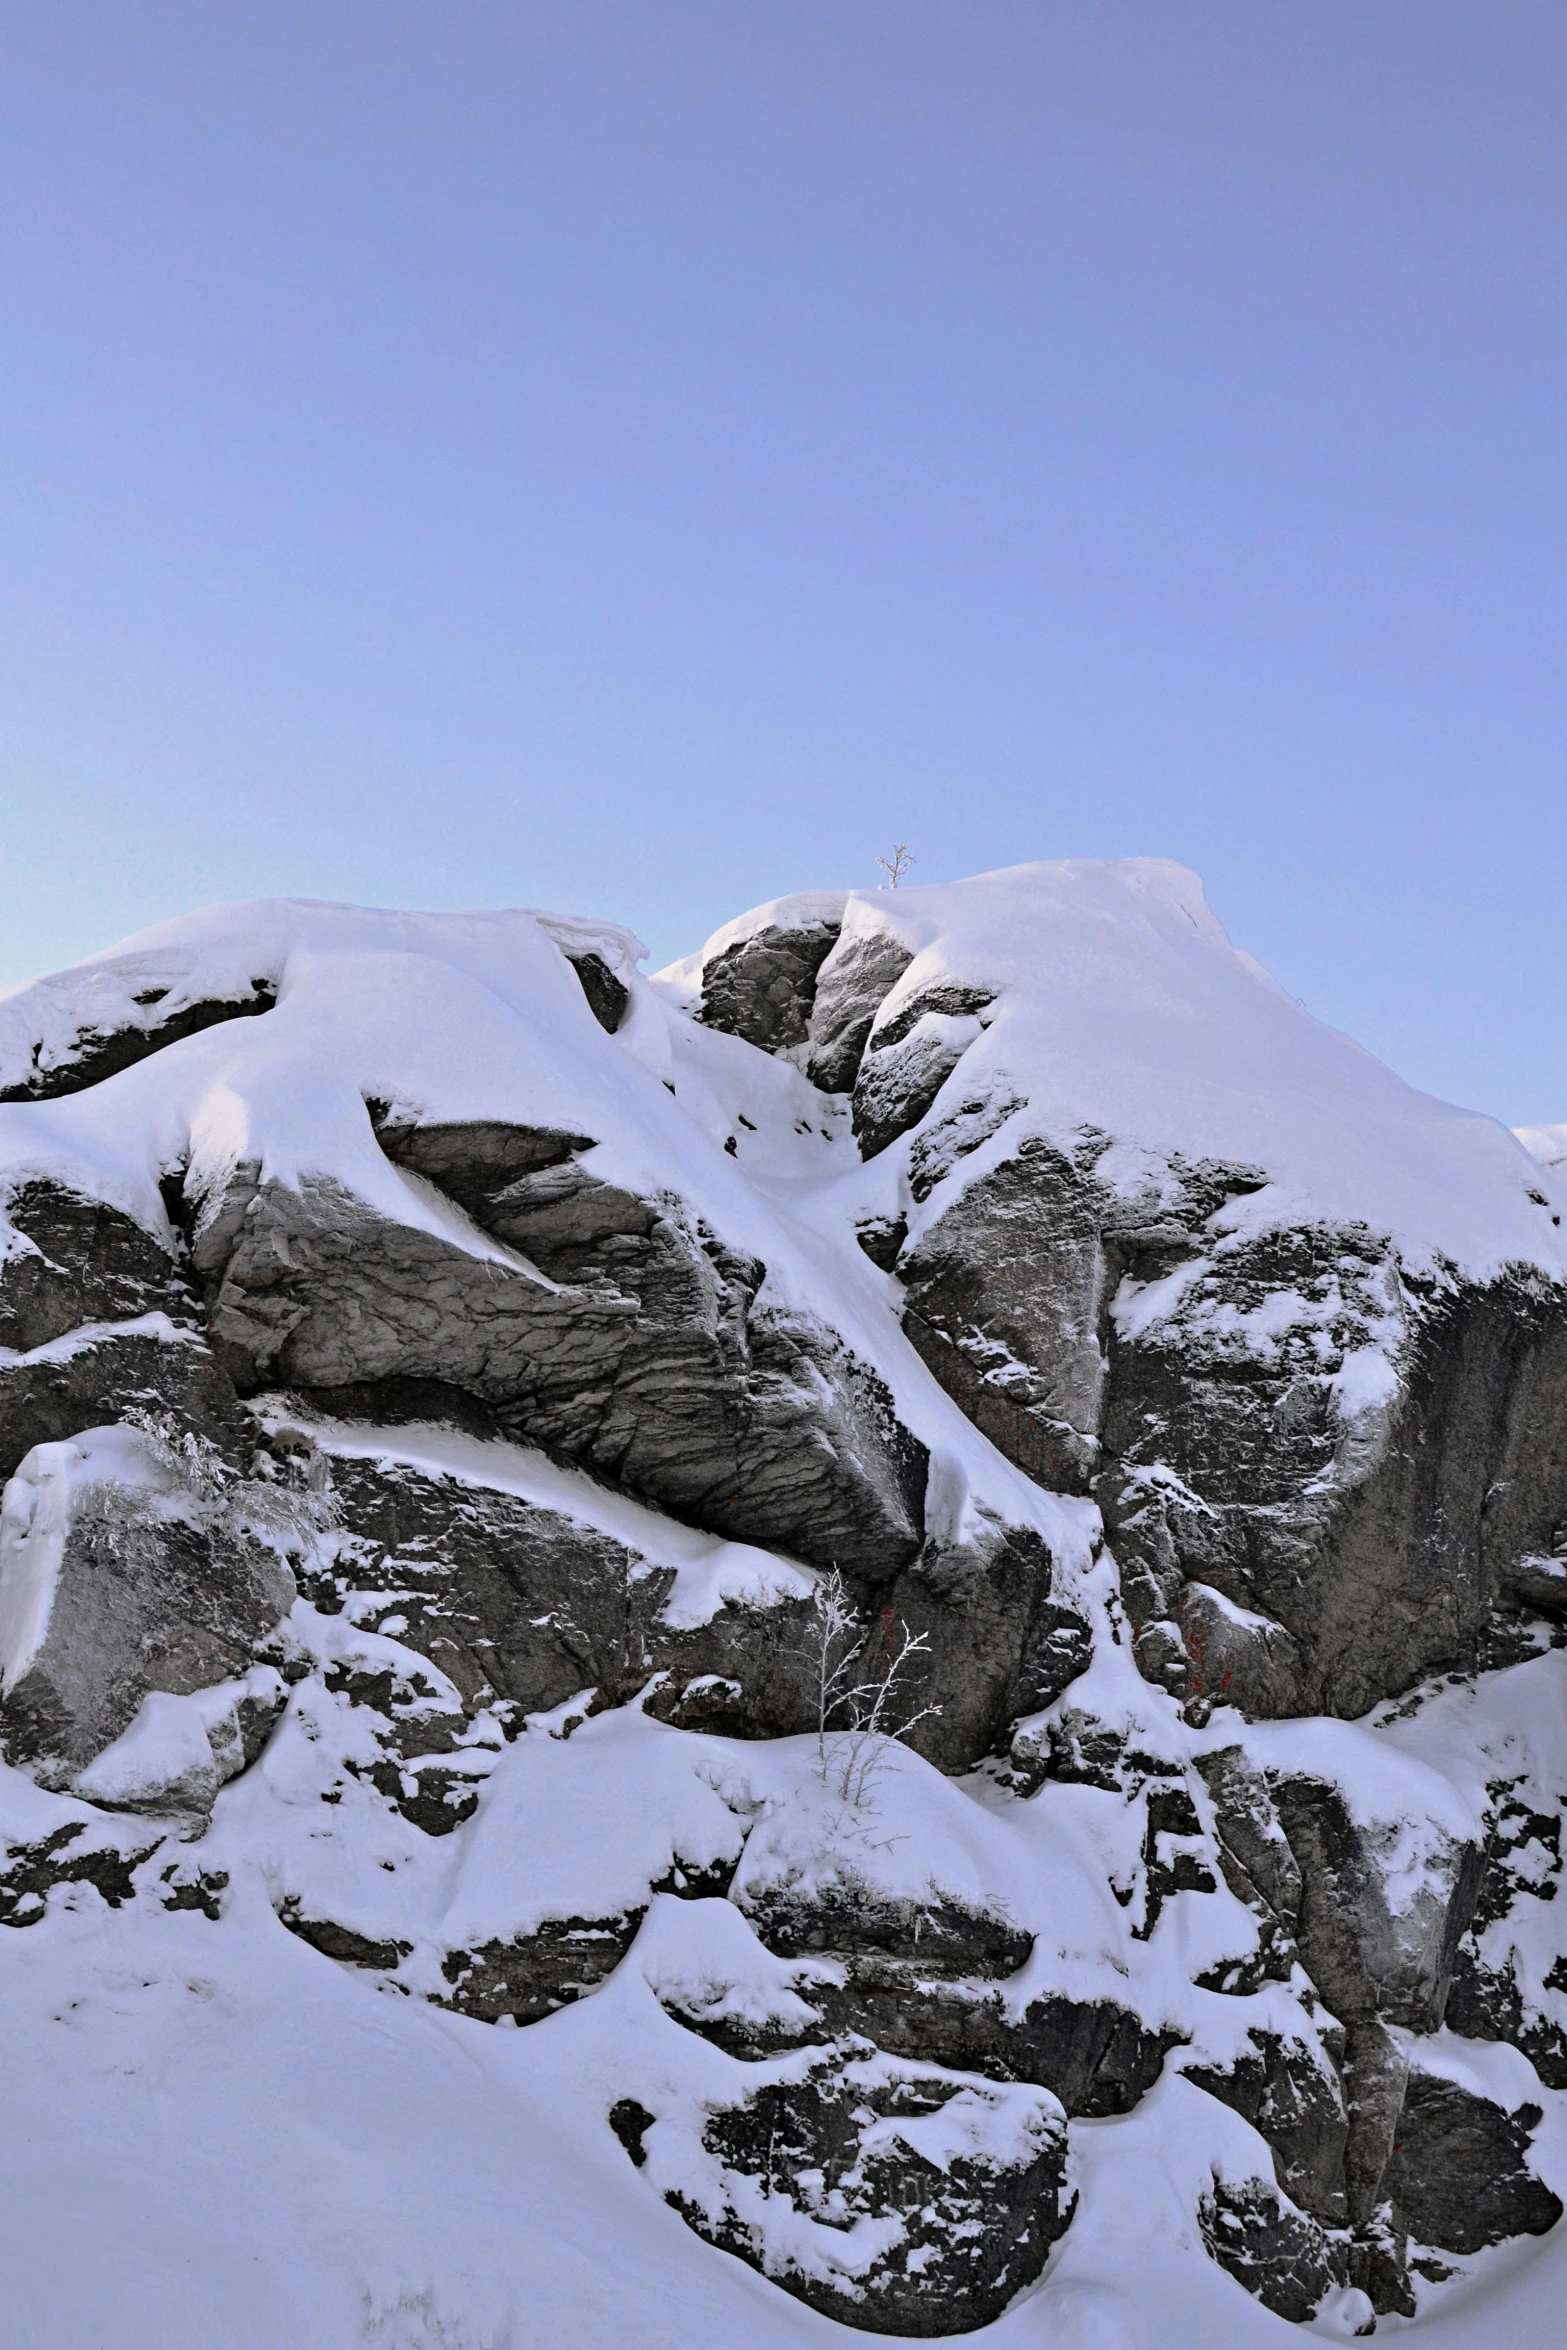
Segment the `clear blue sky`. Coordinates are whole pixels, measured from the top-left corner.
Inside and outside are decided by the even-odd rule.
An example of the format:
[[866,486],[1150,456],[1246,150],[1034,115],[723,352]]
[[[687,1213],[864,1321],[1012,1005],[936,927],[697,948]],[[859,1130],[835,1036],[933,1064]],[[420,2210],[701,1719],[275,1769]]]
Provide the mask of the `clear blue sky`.
[[1543,0],[303,0],[0,0],[0,978],[55,965],[195,903],[274,892],[425,905],[532,903],[626,919],[664,960],[757,899],[806,885],[874,882],[876,853],[906,837],[927,880],[1039,856],[1165,854],[1196,866],[1230,931],[1312,1006],[1421,1084],[1516,1119],[1567,1117],[1567,637],[1567,7]]

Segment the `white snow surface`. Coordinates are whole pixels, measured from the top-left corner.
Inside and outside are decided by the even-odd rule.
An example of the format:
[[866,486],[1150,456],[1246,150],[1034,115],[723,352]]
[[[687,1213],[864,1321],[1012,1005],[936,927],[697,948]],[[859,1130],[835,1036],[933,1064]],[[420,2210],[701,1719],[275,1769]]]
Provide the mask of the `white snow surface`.
[[1546,1167],[1557,1168],[1567,1157],[1567,1125],[1549,1124],[1538,1126],[1523,1127],[1513,1130],[1533,1158]]
[[[766,1255],[779,1294],[816,1286],[777,1239],[779,1193],[867,1183],[820,1097],[787,1065],[696,1028],[674,1001],[688,991],[675,972],[652,986],[638,973],[639,942],[617,927],[531,913],[425,915],[265,900],[178,920],[0,1000],[0,1083],[53,1067],[82,1033],[148,1025],[194,1002],[243,994],[257,978],[278,989],[276,1010],[209,1029],[74,1097],[0,1107],[0,1178],[53,1170],[163,1229],[158,1176],[187,1161],[198,1194],[244,1158],[285,1182],[328,1173],[387,1214],[456,1237],[426,1195],[379,1152],[363,1104],[374,1097],[427,1120],[498,1118],[553,1124],[595,1136],[594,1170],[641,1190],[675,1189],[737,1245]],[[881,1012],[882,1025],[931,987],[955,983],[994,994],[937,1106],[1008,1096],[1023,1106],[988,1154],[1030,1132],[1110,1137],[1129,1189],[1144,1185],[1173,1154],[1258,1168],[1269,1181],[1225,1212],[1231,1230],[1314,1216],[1362,1224],[1393,1237],[1415,1263],[1441,1258],[1481,1276],[1515,1262],[1567,1273],[1567,1185],[1496,1121],[1417,1092],[1353,1042],[1318,1022],[1224,935],[1192,873],[1161,860],[1027,865],[953,884],[868,893],[810,892],[757,909],[715,934],[706,955],[757,929],[841,919],[846,930],[890,930],[914,956]],[[565,953],[597,952],[631,991],[629,1015],[612,1038],[596,1024]],[[962,1181],[989,1162],[984,1150],[963,1163]]]
[[[596,1994],[519,2033],[448,2015],[425,2000],[439,1950],[549,1912],[604,1918],[672,1862],[733,1856],[753,1820],[760,1864],[846,1859],[874,1886],[992,1905],[1050,1933],[1031,1982],[1070,1981],[1065,1945],[1093,1946],[1099,1990],[1140,1950],[1144,2010],[1160,1981],[1196,2055],[1232,2052],[1248,2023],[1292,2028],[1280,1986],[1245,2000],[1191,1989],[1197,1895],[1175,1896],[1149,1943],[1135,1945],[1102,1882],[1116,1861],[1117,1796],[1060,1784],[1023,1803],[896,1754],[869,1818],[834,1821],[809,1740],[751,1744],[677,1733],[629,1709],[583,1722],[564,1739],[539,1724],[504,1749],[476,1722],[475,1764],[493,1767],[481,1814],[447,1839],[426,1839],[350,1777],[329,1811],[318,1796],[350,1747],[353,1709],[299,1689],[263,1762],[224,1791],[191,1863],[232,1876],[222,1920],[162,1909],[153,1874],[136,1902],[111,1910],[92,1885],[58,1887],[38,1923],[5,1936],[7,2128],[0,2151],[0,2254],[6,2266],[6,2350],[102,2343],[112,2350],[339,2350],[354,2344],[483,2350],[567,2341],[587,2350],[767,2350],[867,2337],[814,2314],[738,2262],[707,2249],[659,2199],[670,2183],[702,2202],[738,2185],[699,2154],[701,2105],[742,2094],[754,2073],[675,2022],[660,2000],[692,2015],[787,2015],[810,1996],[813,1963],[778,1961],[754,1937],[737,1900],[655,1897],[629,1957]],[[1268,2176],[1267,2150],[1239,2117],[1182,2080],[1179,2061],[1127,2118],[1071,2125],[1072,2177],[1083,2200],[1041,2280],[974,2340],[1000,2350],[1280,2350],[1301,2332],[1272,2317],[1206,2258],[1191,2216],[1213,2177]],[[1561,1742],[1561,1659],[1481,1683],[1459,1736],[1441,1691],[1409,1722],[1345,1728],[1340,1760],[1391,1788],[1402,1771],[1484,1775],[1487,1741]],[[1465,2260],[1416,2329],[1440,2350],[1555,2350],[1567,2249],[1559,2236]],[[273,1914],[288,1894],[360,1928],[410,1942],[403,1997],[305,1947]],[[0,1823],[11,1838],[37,1840],[73,1820],[131,1850],[148,1830],[0,1769]],[[1421,2060],[1510,2105],[1538,2092],[1522,2058],[1443,2037],[1420,2042]],[[999,2090],[919,2126],[944,2144],[1035,2127],[1051,2108],[1042,2092]],[[774,2253],[853,2266],[876,2245],[824,2231],[808,2210],[778,2204],[755,2213]],[[379,1666],[396,1644],[299,1605],[293,1627],[305,1647]],[[603,2120],[620,2097],[658,2112],[647,2170],[633,2170]],[[1122,1662],[1105,1668],[1165,1746],[1195,1736]],[[1558,2190],[1567,2182],[1567,2098],[1548,2095],[1533,2160]],[[1345,2295],[1308,2332],[1347,2339],[1365,2311]]]
[[[1245,1998],[1194,1988],[1193,1976],[1252,1949],[1252,1915],[1226,1892],[1172,1894],[1150,1932],[1133,1904],[1141,1814],[1116,1791],[1052,1781],[1024,1801],[982,1773],[956,1781],[892,1747],[859,1807],[837,1796],[812,1739],[742,1742],[667,1728],[633,1706],[585,1719],[586,1698],[522,1730],[483,1714],[439,1761],[481,1790],[475,1816],[443,1838],[423,1835],[349,1766],[374,1761],[364,1710],[324,1685],[327,1665],[422,1676],[432,1710],[458,1703],[429,1661],[357,1621],[353,1595],[335,1617],[298,1602],[288,1636],[309,1664],[260,1760],[215,1796],[209,1829],[179,1822],[118,1907],[88,1881],[61,1884],[1,1938],[0,2343],[4,2350],[554,2350],[778,2350],[866,2341],[700,2241],[659,2197],[665,2175],[715,2194],[692,2153],[702,2100],[740,2094],[750,2071],[670,2015],[789,2016],[809,2002],[812,1969],[768,1954],[744,1916],[748,1895],[823,1880],[1001,1916],[1036,1939],[1004,1995],[1017,2007],[1046,1991],[1124,1999],[1186,2038],[1153,2091],[1124,2119],[1071,2124],[1077,2215],[1037,2283],[976,2340],[993,2350],[1277,2350],[1300,2339],[1207,2258],[1193,2216],[1214,2177],[1270,2176],[1269,2150],[1241,2118],[1182,2078],[1181,2062],[1232,2057],[1250,2026],[1298,2032],[1299,2011],[1278,1984]],[[78,1041],[269,983],[276,1009],[204,1031],[73,1097],[0,1107],[0,1186],[49,1172],[167,1232],[158,1178],[183,1165],[198,1196],[244,1159],[285,1183],[325,1173],[389,1216],[501,1253],[380,1153],[366,1099],[430,1120],[509,1119],[592,1135],[591,1168],[642,1192],[674,1192],[728,1242],[765,1258],[771,1299],[823,1315],[884,1374],[909,1425],[932,1446],[931,1523],[953,1537],[980,1515],[1038,1527],[1096,1627],[1095,1661],[1065,1696],[1175,1762],[1243,1737],[1257,1763],[1327,1776],[1384,1844],[1394,1899],[1412,1901],[1473,1827],[1499,1769],[1567,1789],[1567,1660],[1551,1656],[1355,1723],[1187,1726],[1119,1643],[1091,1506],[1040,1493],[962,1421],[900,1337],[891,1285],[848,1239],[855,1216],[901,1178],[902,1148],[861,1169],[844,1113],[789,1067],[689,1019],[695,963],[649,984],[629,933],[530,913],[407,915],[268,901],[175,922],[0,1001],[0,1085],[67,1058]],[[771,923],[893,928],[915,955],[883,1017],[938,983],[993,990],[932,1117],[1011,1103],[1006,1123],[939,1188],[933,1209],[1024,1132],[1107,1135],[1128,1189],[1157,1184],[1172,1155],[1257,1166],[1269,1181],[1232,1210],[1232,1230],[1309,1214],[1370,1225],[1418,1261],[1567,1272],[1558,1178],[1495,1122],[1425,1097],[1310,1015],[1228,942],[1189,873],[1144,862],[1028,866],[957,885],[782,899],[720,932],[708,952]],[[529,1451],[432,1430],[316,1423],[323,1450],[397,1460],[565,1511],[677,1571],[670,1620],[697,1625],[726,1600],[809,1589],[797,1563],[695,1533]],[[74,1797],[0,1766],[0,1831],[15,1845],[72,1827],[134,1860],[160,1825],[92,1803],[211,1797],[242,1685],[147,1705]],[[520,2032],[443,2011],[444,1956],[554,1919],[611,1920],[647,1906],[629,1955],[595,1994]],[[1416,2325],[1433,2350],[1556,2350],[1567,2289],[1567,2233],[1461,2261]],[[46,1630],[54,1504],[95,1459],[98,1432],[6,1494],[4,1540],[40,1546],[0,1635],[13,1676]],[[931,2151],[1044,2126],[1043,2092],[982,2093],[924,2123]],[[279,1922],[287,1903],[401,1950],[384,1980],[324,1957]],[[632,993],[628,1019],[612,1037],[595,1022],[564,952],[601,954]],[[1532,2160],[1567,2193],[1567,2096],[1530,2091],[1546,2109]],[[171,1866],[227,1876],[220,1919],[164,1905]],[[1524,2060],[1442,2040],[1423,2055],[1509,2090]],[[663,2115],[636,2170],[604,2118],[625,2097]],[[813,2258],[856,2258],[813,2218],[759,2212]],[[732,1899],[647,1892],[739,1861]],[[1350,2338],[1366,2307],[1346,2294],[1311,2329]],[[1349,1377],[1349,1405],[1379,1400],[1372,1361]]]

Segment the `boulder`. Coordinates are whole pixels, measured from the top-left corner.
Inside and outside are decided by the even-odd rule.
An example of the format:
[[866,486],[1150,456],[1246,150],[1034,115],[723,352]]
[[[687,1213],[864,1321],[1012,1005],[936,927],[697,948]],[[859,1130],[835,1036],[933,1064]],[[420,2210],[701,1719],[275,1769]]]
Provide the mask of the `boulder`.
[[[873,1127],[904,1132],[893,1104],[921,1089],[911,1071],[930,1060],[924,1041],[907,1063],[912,1081],[900,1085],[890,1064],[862,1098],[856,1085],[877,1015],[914,957],[890,909],[880,902],[838,893],[806,893],[763,908],[716,933],[699,960],[698,1018],[763,1050],[796,1060],[816,1086],[831,1094],[855,1094],[856,1133],[864,1139]],[[895,1051],[919,1019],[919,1012],[878,1042]],[[938,1014],[953,1007],[935,1001],[927,1008]]]
[[154,1312],[125,1323],[94,1324],[0,1363],[0,1478],[11,1476],[35,1446],[62,1441],[135,1412],[202,1440],[233,1462],[248,1459],[254,1432],[231,1383],[201,1332]]
[[294,1577],[275,1544],[256,1532],[233,1496],[188,1471],[188,1456],[138,1428],[112,1427],[34,1449],[8,1483],[0,1510],[0,1720],[7,1754],[48,1784],[64,1784],[127,1729],[150,1690],[180,1697],[247,1673],[257,1646],[288,1611],[295,1597]]
[[207,1814],[222,1786],[256,1759],[286,1700],[286,1687],[275,1668],[259,1664],[243,1678],[189,1695],[149,1692],[127,1729],[75,1776],[75,1791],[87,1800],[108,1809],[157,1813]]
[[86,1325],[125,1322],[158,1312],[192,1324],[197,1304],[170,1249],[123,1211],[54,1180],[36,1177],[13,1184],[5,1195],[0,1240],[0,1346],[25,1354]]
[[1047,1545],[1037,1531],[979,1519],[965,1527],[963,1538],[944,1541],[932,1534],[917,1560],[878,1596],[877,1639],[884,1652],[906,1632],[929,1643],[909,1673],[910,1712],[928,1704],[936,1710],[912,1732],[912,1743],[944,1769],[967,1769],[983,1755],[1005,1751],[1016,1720],[1049,1707],[1091,1661],[1093,1634],[1081,1608],[1065,1595]]
[[1237,2183],[1215,2177],[1211,2193],[1201,2202],[1199,2215],[1203,2240],[1213,2259],[1277,2316],[1298,2323],[1309,2322],[1327,2296],[1345,2284],[1349,2271],[1348,2247],[1283,2196],[1273,2182],[1258,2178]]
[[817,918],[788,923],[769,923],[707,953],[702,966],[699,1018],[704,1022],[769,1052],[806,1045],[820,969],[839,937],[839,923],[833,918]]
[[747,2068],[756,2077],[729,2103],[710,2102],[699,2126],[643,2108],[619,2113],[617,2131],[654,2186],[699,2235],[750,2264],[800,2300],[842,2324],[927,2339],[987,2325],[1035,2277],[1073,2214],[1066,2188],[1066,2121],[1055,2100],[1042,2090],[971,2081],[881,2055],[804,2052]]
[[[655,1715],[690,1719],[703,1712],[702,1726],[750,1737],[782,1735],[811,1726],[815,1716],[805,1635],[807,1601],[789,1593],[789,1570],[778,1569],[779,1590],[718,1603],[701,1623],[672,1623],[666,1613],[677,1571],[584,1518],[481,1481],[487,1462],[497,1477],[529,1460],[503,1445],[475,1446],[472,1475],[445,1475],[396,1456],[396,1429],[387,1429],[385,1450],[371,1451],[361,1426],[358,1452],[347,1450],[341,1428],[333,1451],[315,1455],[330,1483],[336,1526],[315,1545],[302,1587],[319,1608],[335,1614],[352,1594],[358,1622],[395,1624],[398,1641],[428,1657],[466,1701],[480,1704],[499,1696],[524,1714],[548,1712],[586,1688],[600,1705],[621,1703],[640,1692]],[[417,1390],[400,1398],[399,1409],[415,1419],[456,1417],[461,1398]],[[386,1397],[337,1390],[331,1397],[352,1420],[356,1401],[385,1413]],[[284,1422],[275,1442],[312,1444],[305,1429]]]
[[1241,2114],[1271,2146],[1277,2185],[1298,2209],[1327,2227],[1343,2227],[1347,2217],[1344,2164],[1349,2125],[1340,2078],[1320,2038],[1303,2029],[1291,2035],[1254,2027],[1247,2034],[1246,2046],[1231,2064],[1219,2066],[1186,2062],[1184,2076]]
[[926,1451],[898,1422],[885,1383],[824,1324],[757,1304],[765,1266],[731,1251],[671,1201],[642,1201],[584,1172],[573,1156],[582,1138],[481,1123],[462,1129],[385,1130],[392,1155],[451,1201],[452,1236],[388,1219],[324,1177],[292,1189],[237,1167],[220,1196],[201,1202],[192,1254],[209,1287],[211,1343],[243,1393],[267,1386],[336,1390],[396,1380],[439,1381],[492,1407],[505,1430],[559,1451],[709,1530],[778,1547],[857,1575],[888,1576],[920,1548]]
[[853,1128],[864,1159],[872,1159],[923,1120],[970,1045],[983,1033],[982,1015],[993,1000],[993,991],[947,983],[924,988],[907,998],[898,990],[870,1028],[855,1080],[853,1096]]
[[1156,1677],[1220,1700],[1262,1717],[1317,1710],[1353,1716],[1428,1674],[1505,1658],[1505,1619],[1520,1606],[1555,1608],[1559,1577],[1541,1568],[1567,1510],[1567,1425],[1551,1403],[1567,1378],[1567,1311],[1560,1285],[1523,1268],[1483,1283],[1414,1267],[1368,1229],[1324,1222],[1236,1232],[1230,1210],[1264,1184],[1262,1169],[1167,1157],[1132,1181],[1108,1136],[1086,1133],[1070,1146],[1032,1135],[970,1182],[896,1257],[908,1335],[948,1393],[1001,1450],[1040,1482],[1077,1491],[1094,1482],[1134,1625],[1177,1623],[1185,1650],[1149,1649]]
[[831,1094],[852,1092],[876,1014],[912,959],[909,948],[894,932],[879,925],[860,905],[851,908],[832,950],[820,966],[809,1016],[806,1073],[814,1084]]
[[1391,2204],[1395,2225],[1420,2242],[1464,2256],[1518,2235],[1545,2235],[1563,2215],[1563,2202],[1528,2166],[1529,2137],[1542,2118],[1539,2106],[1525,2105],[1509,2114],[1494,2102],[1412,2063],[1381,2191]]
[[1269,1775],[1279,1818],[1300,1873],[1301,1895],[1296,1927],[1303,1963],[1334,2014],[1347,2023],[1373,2018],[1419,2032],[1435,2032],[1443,2020],[1460,1940],[1470,1920],[1479,1885],[1482,1853],[1439,1819],[1379,1820],[1367,1816],[1335,1780],[1283,1768]]
[[1100,1331],[1107,1272],[1090,1196],[1065,1156],[1042,1145],[1025,1144],[1019,1154],[971,1187],[896,1264],[905,1294],[905,1333],[949,1395],[992,1442],[1039,1483],[1061,1490],[1082,1491],[1097,1466],[1106,1366]]
[[607,1033],[615,1034],[624,1022],[630,1003],[630,991],[601,954],[591,951],[568,953],[567,958],[576,972],[594,1016]]

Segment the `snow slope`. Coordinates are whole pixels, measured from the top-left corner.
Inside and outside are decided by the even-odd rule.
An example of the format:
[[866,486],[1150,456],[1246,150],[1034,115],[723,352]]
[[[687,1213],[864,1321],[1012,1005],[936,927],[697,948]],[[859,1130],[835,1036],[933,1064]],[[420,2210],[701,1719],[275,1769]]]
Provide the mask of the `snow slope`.
[[841,918],[844,939],[890,932],[913,956],[880,1010],[878,1026],[944,985],[996,991],[943,1098],[1015,1096],[1021,1129],[1063,1139],[1093,1128],[1122,1144],[1128,1188],[1138,1179],[1138,1152],[1256,1167],[1269,1181],[1245,1202],[1236,1230],[1316,1216],[1361,1223],[1392,1238],[1416,1264],[1442,1257],[1482,1278],[1508,1262],[1530,1262],[1558,1274],[1567,1263],[1561,1196],[1506,1127],[1413,1089],[1361,1047],[1320,1023],[1224,934],[1191,871],[1160,859],[1023,865],[958,883],[865,893],[807,893],[760,907],[717,932],[698,957],[654,979],[672,1002],[690,1002],[694,967],[755,932]]
[[[116,2350],[329,2350],[360,2342],[408,2350],[495,2350],[558,2341],[685,2350],[860,2340],[697,2241],[602,2128],[612,2099],[736,2069],[670,2021],[646,1987],[679,1969],[732,1978],[735,1955],[701,1916],[730,1904],[667,1903],[697,1944],[673,1955],[660,1942],[656,1909],[627,1961],[599,1994],[521,2032],[499,2030],[372,1986],[283,1933],[272,1911],[279,1871],[318,1834],[287,1751],[299,1721],[262,1776],[227,1791],[197,1858],[234,1871],[234,1893],[221,1925],[144,1900],[113,1911],[88,1887],[54,1895],[44,1923],[4,1938],[7,2123],[0,2163],[7,2350],[49,2350],[62,2341]],[[1300,2337],[1216,2269],[1195,2239],[1190,2212],[1212,2173],[1252,2174],[1258,2145],[1245,2123],[1170,2072],[1128,2118],[1073,2126],[1081,2209],[1039,2284],[974,2342],[1080,2350],[1264,2350]],[[516,1772],[580,1777],[582,1794],[542,1789],[522,1847],[474,1846],[467,1863],[487,1899],[527,1900],[539,1867],[591,1878],[590,1899],[615,1889],[626,1812],[651,1826],[663,1806],[641,1746],[680,1745],[680,1734],[610,1715],[561,1744],[539,1729],[506,1753]],[[1087,1886],[1069,1847],[1093,1831],[1067,1816],[1055,1828],[906,1762],[884,1812],[897,1872],[928,1850],[944,1883],[1006,1896],[1046,1921]],[[1550,2350],[1559,2339],[1567,2246],[1555,2239],[1479,2255],[1418,2332],[1442,2350]],[[781,1803],[772,1818],[816,1852],[808,1808],[821,1792],[798,1755],[712,1741],[670,1791],[678,1807],[704,1794],[703,1768],[779,1792],[794,1778],[808,1809]],[[407,1925],[439,1891],[401,1882],[417,1836],[386,1844],[362,1818],[334,1828],[335,1861],[389,1881],[381,1916]],[[85,1807],[46,1797],[8,1771],[0,1783],[6,1832],[34,1839]],[[1493,1697],[1520,1735],[1560,1736],[1561,1675],[1535,1698]],[[1189,1952],[1153,1953],[1176,2004],[1226,2008],[1185,1980]],[[1364,1778],[1363,1744],[1386,1739],[1398,1769],[1398,1731],[1344,1730],[1346,1776]],[[1567,2185],[1567,2111],[1554,2112],[1541,2174]],[[1441,1769],[1462,1775],[1475,1756],[1434,1709]],[[1343,2339],[1365,2314],[1349,2296],[1312,2330]],[[523,1823],[510,1805],[495,1820],[515,1840]],[[1523,2060],[1493,2047],[1493,2073]]]

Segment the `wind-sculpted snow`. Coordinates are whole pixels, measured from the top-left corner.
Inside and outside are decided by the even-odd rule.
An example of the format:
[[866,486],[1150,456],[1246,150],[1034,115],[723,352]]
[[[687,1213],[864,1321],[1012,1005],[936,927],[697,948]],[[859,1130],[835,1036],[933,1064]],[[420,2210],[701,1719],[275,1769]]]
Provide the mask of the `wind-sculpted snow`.
[[1191,875],[1150,863],[1027,867],[941,888],[809,892],[756,908],[652,982],[628,931],[548,914],[416,915],[284,902],[211,910],[0,998],[0,1908],[8,2157],[0,2214],[7,2343],[145,2350],[489,2350],[536,2341],[696,2350],[954,2334],[1009,2350],[1225,2350],[1410,2327],[1439,2350],[1559,2340],[1567,2163],[1567,1730],[1567,1211],[1557,1128],[1523,1136],[1419,1094],[1307,1013],[1225,940]]

